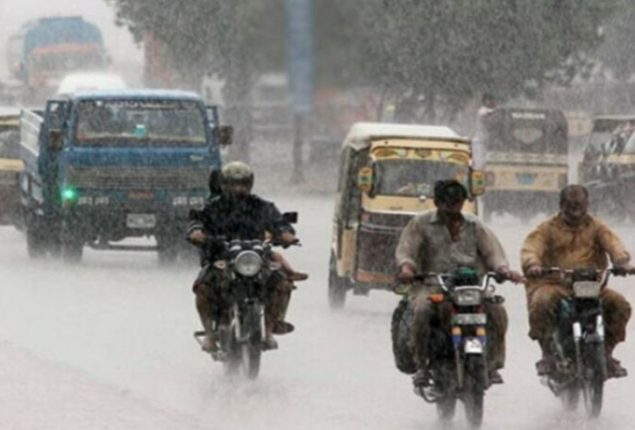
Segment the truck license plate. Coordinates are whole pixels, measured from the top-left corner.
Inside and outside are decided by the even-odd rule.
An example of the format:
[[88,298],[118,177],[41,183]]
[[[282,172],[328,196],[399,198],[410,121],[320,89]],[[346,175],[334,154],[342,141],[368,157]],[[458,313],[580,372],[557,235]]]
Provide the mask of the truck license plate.
[[128,214],[126,222],[128,228],[147,229],[154,228],[156,224],[156,216],[153,214]]

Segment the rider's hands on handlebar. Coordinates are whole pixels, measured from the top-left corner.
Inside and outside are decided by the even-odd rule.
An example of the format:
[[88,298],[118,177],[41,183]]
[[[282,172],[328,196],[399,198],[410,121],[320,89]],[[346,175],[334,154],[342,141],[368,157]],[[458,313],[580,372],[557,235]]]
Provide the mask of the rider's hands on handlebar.
[[512,270],[505,266],[500,266],[496,271],[498,274],[504,278],[509,280],[514,283],[521,283],[526,281],[526,279],[519,272]]
[[291,245],[299,242],[299,241],[294,234],[288,231],[284,231],[281,235],[280,238],[283,243],[287,245]]
[[615,274],[619,276],[625,276],[629,274],[631,275],[635,274],[635,266],[629,263],[619,265],[615,265],[613,269],[614,269]]
[[205,242],[206,237],[205,233],[201,230],[195,230],[191,232],[189,237],[192,242],[197,243],[201,243]]
[[539,277],[543,275],[544,271],[542,267],[537,265],[532,265],[527,269],[526,273],[527,277]]
[[416,269],[411,265],[406,263],[401,265],[400,270],[397,276],[398,281],[404,284],[409,284],[413,282],[415,277]]

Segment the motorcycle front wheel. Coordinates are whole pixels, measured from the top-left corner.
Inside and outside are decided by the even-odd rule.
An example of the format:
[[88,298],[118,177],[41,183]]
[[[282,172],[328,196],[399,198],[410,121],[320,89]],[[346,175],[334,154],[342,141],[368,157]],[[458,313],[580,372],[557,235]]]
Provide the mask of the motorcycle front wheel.
[[465,363],[466,372],[462,398],[465,408],[466,418],[470,427],[474,429],[480,428],[482,424],[484,411],[484,402],[485,380],[486,365],[483,356],[478,355],[466,356]]
[[259,374],[262,349],[262,342],[263,338],[262,327],[262,317],[263,315],[262,306],[258,304],[254,304],[247,309],[244,318],[242,325],[242,330],[243,334],[240,349],[243,375],[249,379],[256,379]]
[[436,401],[436,406],[439,419],[442,421],[449,421],[453,419],[455,412],[457,400],[454,395],[448,395]]
[[578,382],[573,382],[570,386],[563,390],[560,395],[563,408],[567,411],[576,411],[578,407],[580,398],[580,393],[581,391]]
[[235,375],[240,367],[241,360],[238,348],[234,331],[231,327],[227,325],[220,328],[221,349],[226,355],[223,365],[225,374],[229,376]]
[[582,389],[583,393],[585,407],[589,417],[594,418],[598,417],[601,412],[603,401],[603,389],[606,372],[606,360],[604,344],[602,343],[586,344],[585,349],[585,376]]

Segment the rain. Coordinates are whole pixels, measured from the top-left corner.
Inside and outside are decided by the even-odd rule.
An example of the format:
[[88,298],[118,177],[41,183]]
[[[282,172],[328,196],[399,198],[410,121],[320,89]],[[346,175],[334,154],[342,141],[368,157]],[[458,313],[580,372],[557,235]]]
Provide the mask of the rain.
[[[402,299],[395,253],[402,230],[415,214],[435,209],[434,182],[454,178],[470,195],[463,208],[467,220],[480,219],[500,241],[511,270],[520,271],[526,236],[560,210],[560,190],[569,183],[586,185],[590,213],[604,220],[630,252],[634,252],[635,77],[635,5],[631,1],[373,0],[339,2],[334,0],[86,0],[82,1],[0,0],[0,403],[0,429],[404,429],[631,430],[635,421],[632,376],[604,380],[601,413],[588,414],[584,395],[571,411],[535,371],[542,350],[531,338],[524,283],[493,283],[509,315],[503,383],[486,387],[482,423],[471,422],[460,399],[454,418],[446,421],[413,388],[412,373],[399,371],[393,351],[393,313]],[[282,213],[298,213],[293,228],[299,244],[274,250],[309,279],[295,282],[285,319],[296,327],[292,334],[276,334],[277,349],[262,351],[256,378],[212,358],[192,335],[202,330],[193,292],[201,266],[197,249],[185,239],[189,223],[222,189],[209,175],[236,160],[250,164],[254,174],[253,193],[273,203]],[[614,355],[629,372],[635,372],[632,321]],[[632,277],[610,276],[608,285],[633,304]],[[242,276],[234,254],[232,280]]]

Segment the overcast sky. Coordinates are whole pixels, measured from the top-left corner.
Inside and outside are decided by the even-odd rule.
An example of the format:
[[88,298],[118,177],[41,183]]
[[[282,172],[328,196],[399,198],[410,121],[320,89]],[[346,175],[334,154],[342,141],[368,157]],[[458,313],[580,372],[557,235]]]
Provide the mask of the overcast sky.
[[121,67],[123,63],[131,63],[139,65],[142,60],[142,53],[134,44],[132,38],[126,29],[118,28],[114,23],[114,13],[103,0],[0,0],[0,78],[7,75],[6,56],[6,43],[8,36],[18,29],[26,20],[47,16],[80,15],[99,26],[103,32],[107,50],[113,58],[115,66]]

